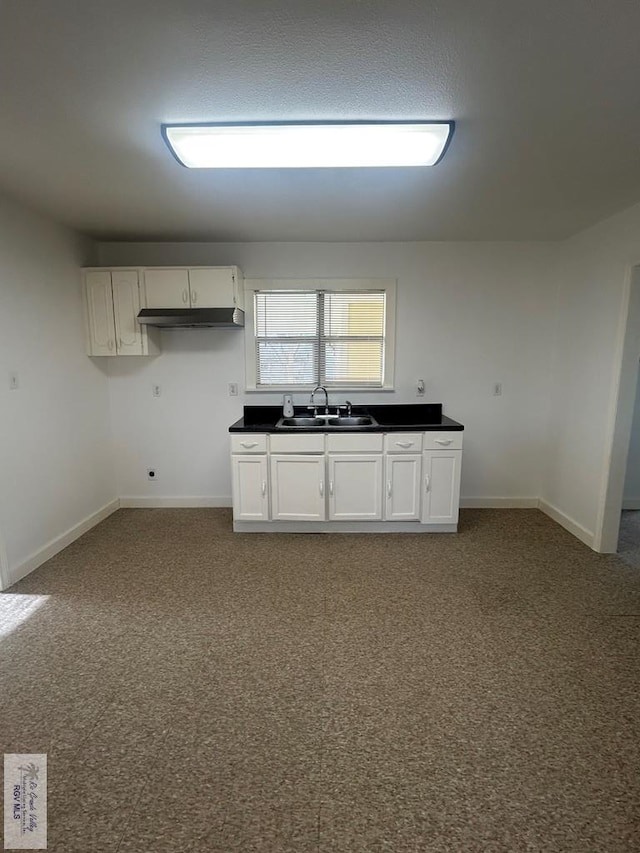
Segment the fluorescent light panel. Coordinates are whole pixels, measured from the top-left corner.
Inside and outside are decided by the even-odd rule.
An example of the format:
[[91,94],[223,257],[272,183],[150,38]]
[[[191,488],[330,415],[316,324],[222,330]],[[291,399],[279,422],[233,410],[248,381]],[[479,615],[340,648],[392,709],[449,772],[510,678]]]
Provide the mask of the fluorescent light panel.
[[332,122],[328,123],[298,123],[162,125],[163,137],[179,162],[188,168],[305,168],[430,166],[436,163],[444,153],[454,129],[454,122]]

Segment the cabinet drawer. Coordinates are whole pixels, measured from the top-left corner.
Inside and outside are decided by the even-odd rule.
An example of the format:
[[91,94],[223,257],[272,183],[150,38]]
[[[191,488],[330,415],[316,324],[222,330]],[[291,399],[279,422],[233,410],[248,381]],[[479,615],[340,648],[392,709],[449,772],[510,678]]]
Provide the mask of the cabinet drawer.
[[343,434],[331,434],[327,435],[327,450],[330,452],[361,452],[382,451],[383,445],[383,434],[379,433],[357,433]]
[[231,434],[231,449],[232,453],[240,453],[244,454],[251,453],[266,453],[267,449],[267,438],[266,434],[261,434],[244,433],[240,434]]
[[423,450],[452,449],[461,449],[463,441],[463,431],[433,431],[424,433]]
[[401,452],[412,453],[421,452],[422,448],[422,442],[423,438],[422,433],[398,433],[385,434],[385,450],[389,453],[397,453]]
[[287,453],[324,452],[325,442],[324,434],[320,433],[309,433],[305,434],[270,434],[270,450],[275,453]]

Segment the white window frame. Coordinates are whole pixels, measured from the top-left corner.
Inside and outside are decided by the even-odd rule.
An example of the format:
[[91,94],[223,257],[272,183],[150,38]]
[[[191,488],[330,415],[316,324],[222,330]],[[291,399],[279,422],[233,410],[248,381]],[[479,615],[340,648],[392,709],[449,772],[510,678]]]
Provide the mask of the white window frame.
[[256,345],[254,308],[256,291],[284,291],[288,290],[303,291],[385,291],[385,304],[384,385],[378,386],[354,384],[347,386],[343,383],[336,385],[327,384],[327,388],[346,391],[366,391],[375,393],[394,390],[396,291],[397,283],[396,279],[322,279],[245,279],[244,285],[245,293],[245,357],[246,391],[263,393],[301,392],[312,390],[315,384],[290,386],[284,385],[257,386],[256,367]]

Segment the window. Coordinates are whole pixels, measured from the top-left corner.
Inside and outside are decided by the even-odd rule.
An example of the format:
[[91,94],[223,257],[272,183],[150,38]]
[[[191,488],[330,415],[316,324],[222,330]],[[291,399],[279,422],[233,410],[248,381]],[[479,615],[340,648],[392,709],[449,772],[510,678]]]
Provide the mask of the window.
[[393,334],[390,328],[394,312],[395,282],[370,280],[323,281],[247,282],[251,287],[247,323],[247,385],[250,390],[270,390],[311,388],[318,384],[342,389],[391,388],[392,381]]

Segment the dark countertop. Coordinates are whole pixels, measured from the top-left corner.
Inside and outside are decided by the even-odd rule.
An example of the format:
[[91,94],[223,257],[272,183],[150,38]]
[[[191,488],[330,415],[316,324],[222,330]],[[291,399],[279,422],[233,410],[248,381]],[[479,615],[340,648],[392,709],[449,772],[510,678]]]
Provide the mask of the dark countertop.
[[[464,425],[442,414],[442,404],[429,403],[421,404],[353,406],[353,415],[370,415],[378,422],[376,426],[350,427],[328,427],[324,424],[320,426],[276,428],[275,424],[282,416],[282,406],[244,406],[244,416],[229,427],[229,432],[291,433],[310,432],[361,432],[424,431],[449,430],[454,431],[464,430]],[[295,415],[309,416],[306,406],[295,406]]]

